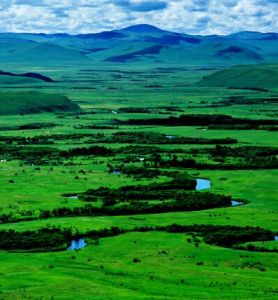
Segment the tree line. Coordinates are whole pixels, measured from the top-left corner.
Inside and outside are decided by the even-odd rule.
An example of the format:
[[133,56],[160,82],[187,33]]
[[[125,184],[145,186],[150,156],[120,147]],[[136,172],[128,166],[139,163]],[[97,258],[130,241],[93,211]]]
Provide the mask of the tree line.
[[[125,229],[117,227],[105,228],[98,230],[88,230],[82,233],[74,230],[73,228],[63,229],[56,227],[42,228],[36,231],[26,231],[18,232],[14,230],[0,230],[0,249],[9,251],[14,250],[49,251],[66,250],[72,240],[82,238],[87,238],[97,240],[101,238],[111,237],[130,232],[139,232],[162,231],[170,233],[182,233],[191,235],[194,237],[198,236],[202,238],[205,243],[222,247],[253,251],[261,251],[278,252],[274,248],[272,250],[254,246],[246,249],[242,248],[241,244],[249,242],[269,241],[273,240],[275,233],[270,230],[264,229],[260,227],[252,227],[248,226],[244,227],[228,225],[184,225],[172,224],[167,226],[148,226],[136,227],[132,229]],[[196,237],[194,240],[197,241]]]

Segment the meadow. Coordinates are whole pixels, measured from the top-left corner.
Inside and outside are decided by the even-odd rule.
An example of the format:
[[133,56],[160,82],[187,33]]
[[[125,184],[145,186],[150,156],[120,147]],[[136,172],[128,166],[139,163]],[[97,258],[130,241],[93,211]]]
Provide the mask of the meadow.
[[[51,102],[55,97],[78,104],[80,108],[65,112],[58,111],[16,115],[0,114],[0,231],[13,230],[18,233],[53,228],[70,231],[73,238],[85,238],[88,245],[81,250],[69,251],[70,239],[58,249],[40,247],[24,249],[19,246],[10,250],[0,249],[0,299],[239,299],[277,299],[277,243],[274,239],[278,232],[277,219],[277,101],[278,91],[276,81],[272,78],[257,89],[242,86],[237,69],[232,71],[238,78],[238,85],[233,79],[232,86],[214,86],[214,77],[203,83],[216,70],[208,68],[154,68],[142,65],[123,69],[117,64],[108,67],[97,65],[91,69],[77,66],[27,69],[53,78],[54,82],[38,82],[34,80],[0,80],[0,98],[9,93],[19,98],[38,91]],[[187,226],[200,225],[229,226],[248,227],[271,231],[271,239],[259,236],[236,241],[231,247],[209,243],[205,234],[193,230],[181,233],[164,231],[161,227],[173,224]],[[197,124],[161,124],[161,120],[178,118],[183,115],[226,115],[237,120],[231,124],[221,123],[216,126]],[[215,201],[215,207],[191,208],[187,205],[190,197],[205,198],[204,193],[212,193],[211,200],[226,196],[241,203],[238,207]],[[195,191],[195,187],[180,189],[179,183],[192,182],[199,178],[211,180],[211,189]],[[99,236],[99,231],[117,228],[123,231],[112,236]],[[129,190],[130,186],[139,194],[149,193],[147,197],[134,196]],[[18,72],[24,72],[26,66],[15,65],[11,68]],[[153,118],[158,124],[147,124]],[[134,208],[132,212],[128,211],[129,206]],[[129,191],[128,198],[123,195]]]

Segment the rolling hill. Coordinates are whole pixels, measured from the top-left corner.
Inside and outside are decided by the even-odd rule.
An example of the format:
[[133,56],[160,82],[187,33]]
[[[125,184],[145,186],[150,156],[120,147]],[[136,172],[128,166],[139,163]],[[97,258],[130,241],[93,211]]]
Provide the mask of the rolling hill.
[[261,88],[270,89],[278,87],[278,64],[273,64],[271,65],[242,66],[233,67],[225,70],[218,71],[208,76],[203,78],[198,84],[199,86],[218,87],[246,88]]
[[250,64],[278,62],[278,38],[276,33],[242,32],[225,36],[210,35],[210,36],[191,35],[166,31],[147,24],[141,24],[117,30],[94,33],[72,35],[60,33],[56,34],[0,33],[0,63],[20,63],[33,66],[58,65],[76,65],[83,64],[92,65],[99,64],[103,65],[118,64],[154,64],[189,65],[196,66],[200,65],[229,66],[240,64]]
[[56,94],[48,94],[37,92],[0,92],[0,115],[28,114],[40,113],[45,112],[64,112],[79,111],[80,107],[67,98],[67,97]]

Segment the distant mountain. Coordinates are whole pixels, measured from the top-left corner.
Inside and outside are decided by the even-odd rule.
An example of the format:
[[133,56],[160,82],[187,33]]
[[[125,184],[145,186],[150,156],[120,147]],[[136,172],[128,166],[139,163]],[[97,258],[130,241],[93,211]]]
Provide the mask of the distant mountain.
[[248,39],[249,40],[277,40],[278,38],[278,33],[264,33],[249,31],[242,31],[244,32],[240,32],[229,35],[228,37],[235,39],[244,40]]
[[199,86],[216,87],[239,88],[248,88],[255,89],[253,88],[266,89],[278,89],[278,64],[272,64],[270,65],[241,66],[236,66],[226,70],[218,71],[208,76],[203,78],[198,84]]
[[211,35],[209,36],[191,35],[166,31],[147,24],[141,24],[117,30],[95,33],[72,35],[60,33],[54,34],[6,33],[0,34],[0,64],[19,63],[32,66],[71,65],[97,65],[126,64],[139,65],[143,64],[152,65],[209,66],[231,66],[241,64],[252,64],[278,62],[278,33],[241,32],[224,36]]
[[76,37],[84,39],[102,39],[104,40],[115,39],[128,37],[124,34],[119,32],[113,31],[104,31],[106,32],[102,32],[93,34],[81,34],[76,36]]
[[121,31],[126,32],[130,32],[142,34],[155,33],[163,33],[168,32],[154,26],[146,24],[139,24],[141,25],[136,25],[127,27],[121,30]]

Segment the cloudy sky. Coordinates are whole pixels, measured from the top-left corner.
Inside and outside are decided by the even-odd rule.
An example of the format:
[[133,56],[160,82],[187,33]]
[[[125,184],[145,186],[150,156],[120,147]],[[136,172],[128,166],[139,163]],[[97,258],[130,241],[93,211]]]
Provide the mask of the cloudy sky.
[[143,0],[0,0],[0,32],[57,32],[80,33],[97,32],[105,30],[117,29],[132,25],[146,23],[154,25],[164,29],[180,32],[195,34],[223,34],[245,30],[268,32],[271,31],[278,32],[278,0],[159,0],[155,1]]

